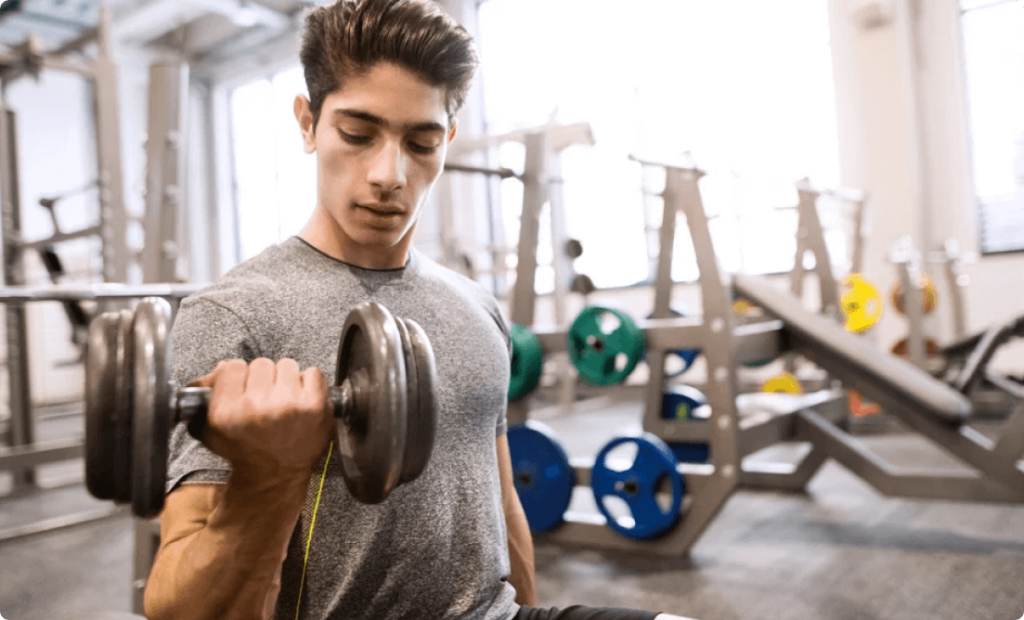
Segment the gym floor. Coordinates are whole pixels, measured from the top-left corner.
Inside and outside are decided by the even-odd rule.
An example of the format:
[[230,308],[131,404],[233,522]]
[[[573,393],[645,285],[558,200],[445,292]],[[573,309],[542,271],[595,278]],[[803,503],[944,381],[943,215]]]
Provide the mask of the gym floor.
[[[656,609],[706,620],[809,620],[926,619],[1017,620],[1024,615],[1024,506],[918,501],[885,498],[838,465],[829,462],[811,483],[807,495],[741,490],[734,494],[687,557],[664,558],[554,546],[539,541],[536,550],[538,604],[560,606],[576,603]],[[82,617],[98,611],[129,611],[132,552],[131,518],[125,514],[96,522],[0,543],[0,615],[8,620],[46,620]],[[559,434],[571,456],[593,456],[611,436],[638,426],[639,405],[619,404],[596,410],[541,418]],[[107,508],[89,497],[81,485],[74,485],[0,500],[0,531],[79,511]],[[864,443],[898,466],[949,467],[956,462],[916,436],[898,431],[863,438]],[[79,419],[61,418],[40,424],[41,441],[80,432]],[[50,465],[39,474],[44,482],[75,475],[78,464]],[[794,448],[778,445],[757,457],[783,459]],[[574,499],[574,508],[588,501],[583,492]]]

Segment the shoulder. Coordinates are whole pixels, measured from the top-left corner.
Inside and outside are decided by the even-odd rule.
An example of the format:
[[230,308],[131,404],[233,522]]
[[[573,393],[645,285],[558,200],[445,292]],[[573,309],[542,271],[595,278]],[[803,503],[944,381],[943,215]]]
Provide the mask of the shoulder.
[[509,340],[509,327],[498,302],[493,293],[479,283],[417,252],[415,258],[418,262],[418,271],[421,278],[427,282],[429,286],[436,287],[451,295],[459,297],[483,309],[494,321],[507,341]]

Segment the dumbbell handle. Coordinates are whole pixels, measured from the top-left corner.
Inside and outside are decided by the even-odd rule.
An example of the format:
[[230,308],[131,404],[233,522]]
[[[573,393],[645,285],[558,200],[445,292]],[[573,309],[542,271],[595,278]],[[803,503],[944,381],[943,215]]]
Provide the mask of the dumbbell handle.
[[[185,387],[172,390],[171,403],[171,408],[175,422],[182,422],[187,423],[189,432],[197,439],[202,440],[206,427],[206,415],[208,411],[212,390],[204,387]],[[355,410],[354,401],[354,394],[350,382],[346,380],[340,385],[330,387],[328,399],[332,409],[334,417],[341,419],[347,424],[351,423],[352,414]]]

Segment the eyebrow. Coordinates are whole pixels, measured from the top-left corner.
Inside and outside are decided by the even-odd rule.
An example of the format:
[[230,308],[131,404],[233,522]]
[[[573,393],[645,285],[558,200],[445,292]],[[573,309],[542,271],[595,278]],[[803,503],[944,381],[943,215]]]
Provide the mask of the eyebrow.
[[[342,108],[333,110],[333,115],[361,120],[385,128],[389,127],[389,123],[385,119],[365,111],[356,109],[346,109]],[[411,123],[404,126],[405,130],[411,132],[442,132],[446,131],[445,126],[435,121],[423,121],[425,122]]]

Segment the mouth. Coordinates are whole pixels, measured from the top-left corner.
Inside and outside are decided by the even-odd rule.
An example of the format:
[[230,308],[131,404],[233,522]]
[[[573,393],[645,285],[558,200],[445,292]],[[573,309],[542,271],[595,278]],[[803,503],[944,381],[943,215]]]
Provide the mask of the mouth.
[[392,216],[404,214],[404,209],[396,205],[384,205],[372,204],[370,205],[357,205],[358,209],[359,207],[379,216]]

